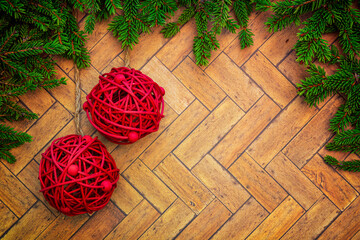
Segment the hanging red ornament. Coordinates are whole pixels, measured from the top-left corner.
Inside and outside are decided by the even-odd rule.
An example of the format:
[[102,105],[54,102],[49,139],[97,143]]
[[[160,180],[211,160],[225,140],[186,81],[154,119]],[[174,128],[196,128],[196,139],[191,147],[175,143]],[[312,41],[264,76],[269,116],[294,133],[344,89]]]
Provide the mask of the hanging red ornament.
[[89,136],[70,135],[56,139],[42,155],[39,171],[39,177],[41,184],[41,192],[43,192],[45,198],[54,208],[67,215],[72,216],[85,213],[90,213],[102,209],[109,201],[119,178],[119,170],[116,166],[115,162],[103,144],[96,138],[92,138]]
[[135,142],[139,139],[149,134],[158,130],[160,121],[163,117],[164,105],[163,97],[166,91],[156,83],[149,77],[137,70],[124,67],[114,68],[108,73],[101,75],[98,83],[87,96],[87,100],[82,107],[86,112],[89,120],[94,127],[109,140],[115,143],[122,144],[127,144]]

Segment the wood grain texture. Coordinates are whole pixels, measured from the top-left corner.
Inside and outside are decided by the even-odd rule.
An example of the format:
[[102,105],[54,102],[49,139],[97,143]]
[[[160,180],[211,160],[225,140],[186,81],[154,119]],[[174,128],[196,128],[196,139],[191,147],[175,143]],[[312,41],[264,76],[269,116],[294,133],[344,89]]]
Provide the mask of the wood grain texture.
[[271,212],[286,198],[287,194],[279,184],[275,182],[273,178],[265,171],[246,153],[245,153],[228,169],[233,175],[247,190],[264,208]]
[[288,240],[295,239],[301,236],[302,239],[316,239],[329,224],[337,217],[340,212],[336,206],[327,198],[323,195],[309,210],[309,211],[304,214],[300,219],[281,239]]
[[267,211],[253,198],[251,198],[228,220],[218,232],[214,235],[212,239],[216,240],[231,239],[244,239],[264,220],[268,215]]
[[284,154],[280,153],[269,163],[265,169],[296,201],[306,210],[310,208],[319,198],[322,194],[320,190],[292,163]]
[[247,239],[279,239],[298,219],[302,216],[305,211],[301,207],[291,196],[289,196],[273,211]]
[[0,222],[2,223],[0,226],[0,236],[4,234],[18,219],[14,213],[10,211],[10,210],[1,200],[0,203]]
[[212,110],[224,99],[226,95],[221,88],[210,79],[208,75],[207,75],[188,57],[186,57],[173,72],[176,77],[199,99],[208,109]]
[[73,240],[91,239],[92,240],[103,239],[122,221],[125,217],[125,215],[110,201],[102,210],[95,213],[92,216],[71,238]]
[[359,195],[352,186],[345,181],[333,168],[326,164],[323,160],[319,155],[315,155],[311,161],[302,168],[302,172],[326,195],[328,196],[330,200],[334,202],[336,206],[343,210]]
[[123,174],[124,178],[125,178],[147,199],[161,212],[163,212],[175,201],[176,197],[168,187],[151,171],[140,161],[142,160],[138,160],[132,164]]
[[34,239],[43,231],[48,227],[55,218],[53,214],[40,202],[35,203],[31,209],[7,232],[3,237],[3,239],[13,239],[17,240],[30,239]]
[[211,155],[215,157],[225,168],[228,168],[243,152],[251,143],[271,121],[277,114],[281,109],[270,99],[265,95],[264,95],[230,131],[216,146],[211,152]]
[[115,240],[138,239],[151,225],[160,215],[146,200],[143,200],[126,218],[111,231],[109,235],[106,236],[105,240]]
[[240,108],[236,106],[234,102],[227,97],[195,130],[175,149],[174,153],[187,167],[191,168],[204,157],[209,150],[231,129],[244,114],[244,113]]
[[177,194],[194,212],[198,214],[205,208],[207,204],[211,202],[214,197],[212,193],[195,177],[179,162],[174,155],[169,155],[154,171],[158,177]]
[[293,102],[278,115],[272,123],[264,131],[250,146],[247,151],[262,167],[265,167],[277,154],[291,139],[311,118],[317,111],[313,108],[309,108],[305,102],[298,96]]
[[[255,81],[282,109],[296,96],[296,89],[276,68],[276,67],[271,64],[261,52],[257,52],[243,65],[242,69]],[[257,67],[261,64],[261,68]],[[273,81],[273,79],[277,79],[277,81]]]
[[180,142],[185,139],[187,135],[191,133],[194,129],[209,113],[209,112],[199,101],[195,100],[166,130],[148,147],[140,157],[140,158],[150,169],[154,169]]
[[181,114],[190,104],[195,98],[184,85],[182,85],[180,81],[161,63],[158,58],[154,57],[143,67],[142,72],[147,75],[154,80],[154,81],[165,89],[165,94],[164,99],[169,105],[176,113]]
[[248,200],[250,196],[246,190],[237,182],[235,178],[228,173],[214,158],[209,155],[207,155],[192,169],[192,173],[222,202],[233,214]]
[[[223,53],[206,69],[206,73],[225,91],[232,100],[236,103],[245,111],[247,111],[263,94],[262,90],[240,69],[238,67],[232,60]],[[236,86],[236,88],[233,87]]]
[[183,239],[191,239],[195,240],[208,239],[215,233],[220,226],[224,224],[227,219],[231,216],[231,212],[227,209],[225,207],[219,200],[215,199],[214,201],[210,203],[198,217],[189,224],[185,230],[181,232],[181,234],[176,238],[180,240]]
[[141,237],[140,240],[151,239],[172,239],[192,220],[195,215],[195,213],[189,208],[178,198],[164,213]]

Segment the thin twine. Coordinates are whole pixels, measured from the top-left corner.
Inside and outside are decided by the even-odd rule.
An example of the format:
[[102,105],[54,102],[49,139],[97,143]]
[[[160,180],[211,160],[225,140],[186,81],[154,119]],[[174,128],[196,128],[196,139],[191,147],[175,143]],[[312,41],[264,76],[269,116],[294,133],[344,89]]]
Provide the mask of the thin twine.
[[[80,72],[76,64],[74,64],[74,78],[76,87],[75,92],[75,112],[74,116],[75,120],[76,132],[79,135],[85,136],[81,126],[81,113],[82,109],[81,98],[80,79]],[[124,63],[125,67],[130,67],[130,52],[129,47],[126,47],[124,51],[125,51]]]

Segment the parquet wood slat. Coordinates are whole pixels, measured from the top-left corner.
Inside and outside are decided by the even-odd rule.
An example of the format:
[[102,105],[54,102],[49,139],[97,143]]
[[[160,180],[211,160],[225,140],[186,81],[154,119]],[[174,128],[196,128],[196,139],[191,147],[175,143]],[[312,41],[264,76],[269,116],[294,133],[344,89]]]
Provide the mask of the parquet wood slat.
[[311,118],[317,111],[317,110],[313,108],[309,108],[307,104],[299,97],[298,97],[286,107],[264,131],[250,146],[247,151],[252,158],[256,161],[264,168],[271,160],[291,139]]
[[215,159],[209,155],[206,155],[192,170],[192,172],[197,178],[201,180],[204,185],[234,214],[246,201],[250,196],[244,188],[218,163],[217,163]]
[[21,217],[36,201],[36,198],[32,194],[3,164],[0,164],[0,199],[11,211],[15,213],[17,217]]
[[123,221],[115,227],[105,239],[108,240],[117,240],[138,239],[152,224],[160,215],[146,200],[143,200]]
[[179,240],[185,240],[189,239],[196,240],[209,239],[225,222],[231,215],[231,212],[218,200],[216,199],[208,205],[201,213],[198,217],[193,220],[177,238]]
[[264,220],[268,215],[267,211],[253,198],[251,198],[230,218],[214,236],[212,239],[216,240],[231,239],[237,240],[238,239],[244,239]]
[[145,198],[149,200],[161,213],[163,212],[175,201],[176,197],[174,193],[170,191],[170,189],[151,171],[147,168],[145,164],[140,161],[142,160],[137,160],[122,174],[139,192],[143,194]]
[[158,58],[154,57],[143,67],[142,72],[147,75],[151,78],[157,83],[165,89],[165,94],[164,99],[172,108],[177,114],[181,114],[191,103],[195,98],[180,82],[159,60]]
[[271,212],[287,197],[287,193],[284,190],[279,184],[275,182],[273,178],[265,171],[246,153],[245,153],[228,169],[233,175],[249,192],[267,211]]
[[315,155],[312,160],[305,165],[302,169],[303,173],[326,195],[328,196],[331,201],[333,201],[340,210],[343,210],[359,195],[354,188],[341,177],[332,167],[327,165],[319,155]]
[[305,211],[291,196],[289,196],[273,211],[247,239],[279,239],[298,219],[302,216]]
[[103,209],[93,214],[89,220],[71,237],[71,240],[84,240],[82,239],[93,240],[104,239],[125,217],[125,215],[110,201]]
[[228,168],[242,153],[261,132],[271,121],[277,114],[281,109],[270,99],[264,94],[261,98],[247,113],[230,131],[216,146],[211,152],[211,155],[215,157],[225,168]]
[[178,198],[166,211],[162,216],[158,218],[150,228],[141,236],[140,240],[153,239],[172,239],[192,220],[195,215],[195,213],[189,208]]
[[188,57],[186,57],[173,72],[174,74],[206,107],[211,110],[215,108],[221,101],[226,95],[221,88],[220,88]]
[[[280,73],[276,67],[272,65],[270,61],[266,59],[264,55],[260,52],[256,52],[242,67],[242,69],[276,102],[283,109],[296,95],[296,88]],[[258,67],[260,64],[261,68]],[[276,79],[276,81],[273,80]]]
[[55,218],[53,214],[39,201],[33,205],[31,209],[17,222],[14,225],[3,237],[5,239],[23,240],[24,239],[34,239],[43,231],[50,225]]
[[298,201],[301,206],[306,210],[310,208],[319,198],[322,194],[320,190],[283,154],[279,153],[269,164],[265,169],[284,189],[288,191],[288,192],[294,199]]
[[227,98],[194,130],[175,150],[174,153],[188,168],[191,168],[204,157],[209,150],[231,129],[244,114],[244,113],[233,101]]
[[14,213],[1,201],[0,202],[0,223],[1,221],[0,228],[0,238],[18,219]]
[[[351,172],[338,169],[336,169],[352,186],[353,187],[359,192],[360,192],[360,172]],[[360,157],[354,154],[350,154],[345,160],[346,161],[356,160],[360,160]]]
[[189,207],[196,213],[198,214],[211,202],[214,197],[212,193],[197,179],[179,162],[174,155],[170,154],[154,171],[159,178],[163,180],[187,205]]
[[188,136],[191,132],[209,113],[209,112],[199,101],[195,100],[164,132],[148,147],[140,157],[140,158],[150,169],[154,169],[180,142]]
[[245,111],[246,111],[263,95],[263,91],[240,69],[238,67],[227,55],[223,53],[206,69],[206,73],[225,91],[232,100],[236,103]]

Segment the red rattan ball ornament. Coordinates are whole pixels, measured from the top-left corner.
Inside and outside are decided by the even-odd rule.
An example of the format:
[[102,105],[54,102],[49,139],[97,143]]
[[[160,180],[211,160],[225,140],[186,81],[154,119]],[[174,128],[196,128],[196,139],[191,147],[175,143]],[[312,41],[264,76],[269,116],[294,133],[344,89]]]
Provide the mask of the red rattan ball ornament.
[[105,147],[97,138],[92,138],[89,136],[69,135],[64,137],[56,139],[42,155],[39,170],[39,177],[41,185],[41,192],[43,192],[45,198],[54,208],[67,215],[71,216],[86,213],[90,213],[102,209],[109,201],[119,178],[119,171],[114,160]]
[[98,83],[87,96],[87,100],[84,104],[83,107],[87,114],[89,120],[94,127],[109,140],[115,143],[122,144],[126,144],[135,142],[139,139],[149,134],[158,130],[160,121],[164,117],[163,113],[164,109],[164,102],[163,97],[166,91],[156,83],[149,77],[137,70],[124,67],[114,68],[108,73],[101,75]]

